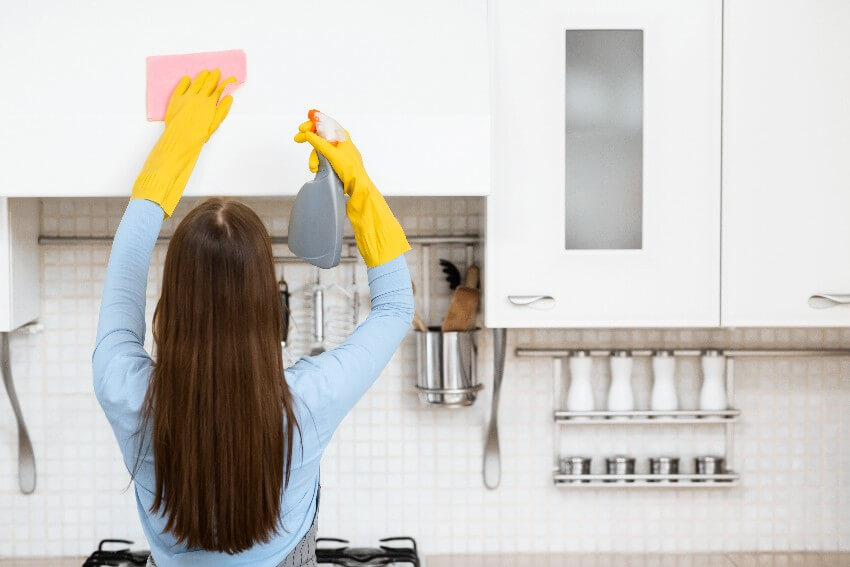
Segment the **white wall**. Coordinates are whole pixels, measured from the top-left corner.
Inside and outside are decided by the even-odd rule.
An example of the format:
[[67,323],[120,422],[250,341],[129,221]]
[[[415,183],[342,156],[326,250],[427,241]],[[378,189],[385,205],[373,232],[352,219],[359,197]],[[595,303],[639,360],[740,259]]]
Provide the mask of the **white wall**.
[[[487,340],[480,359],[487,389],[473,408],[450,411],[422,407],[414,391],[415,345],[409,336],[379,381],[344,424],[329,449],[323,465],[320,534],[372,545],[378,537],[406,534],[418,538],[424,553],[538,551],[680,551],[726,549],[850,549],[850,359],[768,359],[737,362],[737,405],[744,411],[734,452],[743,485],[724,490],[567,490],[552,487],[551,365],[545,360],[508,358],[500,413],[504,479],[498,491],[486,491],[481,484],[480,466],[489,402],[491,351]],[[26,497],[17,492],[15,423],[4,400],[0,405],[0,555],[86,554],[104,537],[130,538],[144,545],[127,474],[106,421],[91,391],[90,357],[108,248],[101,245],[42,246],[42,310],[45,333],[31,337],[13,336],[13,371],[36,451],[39,478],[36,493]],[[509,333],[509,354],[515,346],[694,346],[849,346],[850,330],[685,330],[518,331]],[[595,458],[626,449],[640,458],[660,451],[687,454],[716,450],[721,435],[685,426],[680,429],[581,428],[567,431],[568,448],[591,451]],[[389,201],[409,233],[477,232],[483,224],[483,199],[422,200],[399,198]],[[127,200],[123,199],[63,199],[44,201],[41,229],[43,235],[113,235]],[[307,266],[287,266],[286,275],[295,294],[296,350],[306,349],[310,326],[303,286],[313,273]],[[285,234],[291,200],[250,199],[273,234]],[[165,246],[156,249],[148,289],[148,321],[158,294]],[[682,397],[694,396],[698,382],[697,365],[681,364]],[[444,295],[432,307],[435,318],[446,307],[446,285],[438,268],[432,272],[431,288]],[[645,399],[649,381],[648,365],[636,364],[638,399]],[[185,199],[163,230],[170,232],[194,201]],[[444,257],[463,263],[464,250],[433,250],[432,259]],[[414,279],[419,279],[418,250],[409,255]],[[607,372],[597,366],[595,381],[604,390]],[[357,274],[362,295],[368,293],[362,264]],[[349,272],[335,275],[340,285],[349,281]]]

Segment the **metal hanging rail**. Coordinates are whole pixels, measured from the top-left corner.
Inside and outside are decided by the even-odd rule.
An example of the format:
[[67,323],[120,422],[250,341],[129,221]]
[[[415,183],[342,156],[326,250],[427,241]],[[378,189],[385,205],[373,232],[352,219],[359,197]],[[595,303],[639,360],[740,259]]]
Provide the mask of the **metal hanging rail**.
[[[664,347],[631,349],[568,349],[546,348],[531,348],[517,347],[514,354],[519,357],[565,358],[570,356],[577,350],[585,350],[592,356],[610,356],[614,350],[628,350],[632,356],[652,356],[654,351],[660,349],[671,351],[674,356],[700,356],[704,349],[669,349]],[[776,356],[786,357],[799,356],[803,357],[820,356],[850,356],[850,348],[802,349],[727,349],[720,347],[709,347],[720,351],[725,357],[753,357]]]
[[[430,258],[430,246],[442,244],[463,245],[467,247],[467,264],[471,265],[473,256],[472,247],[482,242],[482,238],[475,234],[463,234],[459,235],[424,235],[406,236],[409,244],[417,244],[422,246],[422,260],[423,274],[428,274]],[[106,236],[51,236],[39,235],[38,244],[50,246],[63,245],[111,245],[114,237]],[[422,289],[424,312],[428,314],[430,306],[430,296],[429,279],[426,275],[422,282]],[[304,263],[304,260],[296,256],[275,256],[273,261],[277,264],[293,264]],[[350,264],[360,262],[359,256],[348,255],[341,258],[341,264]],[[273,245],[287,244],[289,239],[285,236],[272,236],[271,241]],[[357,243],[353,237],[344,237],[344,244],[352,247]],[[168,243],[170,236],[158,236],[157,244]]]
[[[296,256],[274,256],[272,261],[276,264],[302,264],[306,262],[301,258]],[[353,264],[362,260],[358,257],[352,256],[340,256],[340,264]]]
[[[478,244],[483,240],[478,234],[463,234],[459,235],[407,235],[408,243],[425,245],[436,244]],[[53,236],[39,235],[38,244],[49,245],[92,244],[111,244],[114,238],[110,236]],[[287,244],[288,240],[286,236],[271,236],[271,244]],[[157,244],[170,241],[170,236],[158,236]],[[355,244],[355,239],[351,237],[344,237],[344,244]]]

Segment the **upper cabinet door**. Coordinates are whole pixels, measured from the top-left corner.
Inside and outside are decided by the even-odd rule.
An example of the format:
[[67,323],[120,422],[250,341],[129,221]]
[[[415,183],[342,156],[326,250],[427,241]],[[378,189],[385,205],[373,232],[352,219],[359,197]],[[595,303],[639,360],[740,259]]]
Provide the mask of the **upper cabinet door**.
[[126,196],[163,124],[145,122],[145,56],[243,48],[247,55],[247,81],[236,93],[229,117],[206,145],[187,187],[187,195],[226,194],[268,195],[295,194],[311,175],[307,167],[308,148],[291,140],[310,108],[319,108],[341,121],[361,150],[372,180],[384,193],[394,195],[479,195],[489,193],[489,81],[486,0],[430,0],[421,4],[392,0],[299,2],[262,0],[144,1],[89,0],[82,2],[49,1],[4,2],[0,19],[0,50],[6,84],[0,106],[0,195],[45,196]]
[[715,326],[719,324],[721,38],[721,0],[643,0],[626,2],[611,0],[494,0],[491,7],[493,38],[493,192],[488,198],[485,319],[488,326],[522,327]]
[[[722,324],[732,326],[850,326],[850,303],[850,195],[850,3],[843,0],[804,1],[726,0],[724,67]],[[833,301],[817,294],[834,294]]]

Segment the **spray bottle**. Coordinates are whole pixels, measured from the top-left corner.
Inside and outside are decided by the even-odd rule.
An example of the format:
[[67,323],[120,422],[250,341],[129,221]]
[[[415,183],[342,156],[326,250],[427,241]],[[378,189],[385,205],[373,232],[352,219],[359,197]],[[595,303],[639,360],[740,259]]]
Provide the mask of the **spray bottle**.
[[[334,267],[340,264],[346,203],[343,185],[325,157],[318,153],[319,165],[314,179],[304,184],[297,194],[290,216],[288,232],[288,246],[294,254],[314,265],[325,269]],[[335,120],[316,110],[310,110],[308,116],[314,125],[313,131],[334,145],[347,139],[345,131]]]

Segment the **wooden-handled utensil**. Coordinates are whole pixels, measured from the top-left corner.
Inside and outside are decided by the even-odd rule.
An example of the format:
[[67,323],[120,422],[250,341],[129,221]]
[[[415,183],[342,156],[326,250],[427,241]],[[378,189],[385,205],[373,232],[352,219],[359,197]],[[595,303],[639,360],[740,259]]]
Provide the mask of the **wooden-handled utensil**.
[[480,272],[478,267],[474,265],[468,268],[464,285],[458,286],[455,290],[448,310],[442,324],[442,330],[446,332],[467,331],[475,327],[480,300],[479,279]]
[[[414,310],[413,322],[413,326],[416,331],[427,332],[427,326],[419,315],[418,311]],[[416,289],[415,283],[411,279],[412,290],[415,295]]]

